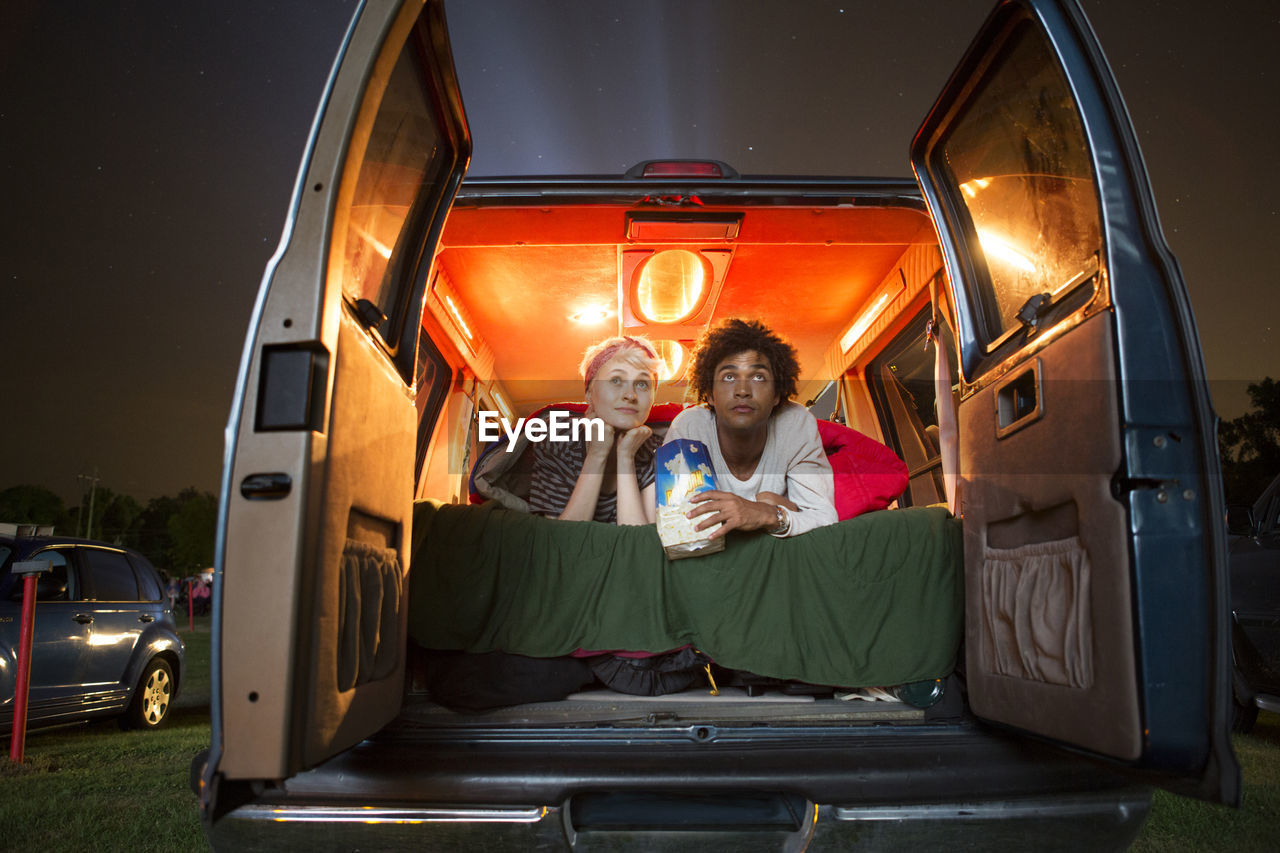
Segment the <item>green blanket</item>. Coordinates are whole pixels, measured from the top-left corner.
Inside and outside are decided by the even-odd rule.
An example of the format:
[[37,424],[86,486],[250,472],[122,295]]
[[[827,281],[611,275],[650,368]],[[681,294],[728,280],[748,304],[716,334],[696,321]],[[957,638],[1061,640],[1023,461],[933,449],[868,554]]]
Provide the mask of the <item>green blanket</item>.
[[782,541],[762,534],[731,534],[724,552],[674,561],[666,559],[654,526],[632,527],[552,520],[493,505],[461,506],[422,502],[415,509],[409,623],[411,636],[424,647],[478,652],[500,650],[538,657],[566,655],[578,649],[663,651],[691,644],[724,666],[767,676],[849,687],[890,685],[945,676],[953,667],[964,624],[961,525],[940,507],[878,511]]

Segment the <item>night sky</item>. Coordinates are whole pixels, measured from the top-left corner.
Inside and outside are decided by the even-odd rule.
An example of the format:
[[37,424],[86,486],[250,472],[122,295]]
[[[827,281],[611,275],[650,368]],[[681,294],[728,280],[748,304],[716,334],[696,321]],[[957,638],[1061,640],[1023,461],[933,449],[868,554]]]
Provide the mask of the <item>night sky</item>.
[[[191,486],[217,491],[223,438],[243,338],[264,265],[276,246],[316,104],[355,2],[45,3],[9,0],[0,13],[0,149],[3,178],[4,331],[0,346],[4,426],[0,436],[0,487],[34,482],[77,502],[77,474],[99,472],[103,485],[143,500]],[[715,157],[745,172],[909,176],[909,140],[992,4],[986,0],[911,2],[553,2],[448,2],[454,51],[475,145],[471,175],[621,172],[637,161],[657,157]],[[1280,178],[1276,173],[1277,77],[1272,66],[1280,19],[1275,2],[1084,2],[1123,92],[1146,158],[1165,232],[1188,282],[1218,413],[1228,419],[1245,411],[1245,384],[1280,372],[1275,263],[1264,252],[1280,238]]]

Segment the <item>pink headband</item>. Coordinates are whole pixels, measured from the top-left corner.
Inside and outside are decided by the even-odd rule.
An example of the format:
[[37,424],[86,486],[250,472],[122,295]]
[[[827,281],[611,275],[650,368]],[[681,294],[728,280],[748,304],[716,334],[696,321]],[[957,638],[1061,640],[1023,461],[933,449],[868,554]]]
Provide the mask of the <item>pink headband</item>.
[[584,388],[589,389],[594,376],[603,365],[621,350],[629,346],[633,346],[639,349],[652,360],[658,360],[657,354],[643,341],[628,336],[624,336],[604,348],[593,357],[583,372],[584,378]]

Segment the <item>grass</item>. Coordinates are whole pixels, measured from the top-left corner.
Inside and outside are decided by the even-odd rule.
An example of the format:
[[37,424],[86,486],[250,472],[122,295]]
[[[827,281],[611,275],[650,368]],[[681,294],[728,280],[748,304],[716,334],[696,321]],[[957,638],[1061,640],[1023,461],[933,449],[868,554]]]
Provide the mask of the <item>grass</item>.
[[[198,851],[207,849],[188,781],[190,760],[209,743],[209,619],[197,620],[196,633],[182,631],[187,647],[187,675],[168,727],[156,732],[122,732],[112,720],[28,732],[25,764],[15,765],[0,757],[0,846],[3,850],[112,851]],[[1156,791],[1151,815],[1133,849],[1137,853],[1178,853],[1182,851],[1268,851],[1280,849],[1280,715],[1262,712],[1252,733],[1232,739],[1245,776],[1244,804],[1238,811]]]
[[1161,791],[1155,793],[1152,811],[1140,837],[1131,850],[1140,853],[1178,853],[1182,851],[1247,853],[1251,851],[1274,851],[1280,849],[1280,714],[1261,712],[1251,733],[1233,736],[1233,745],[1242,770],[1244,784],[1243,803],[1239,810],[1183,798]]
[[9,763],[7,734],[0,764],[0,847],[6,850],[111,851],[194,851],[207,849],[188,779],[191,758],[210,744],[209,618],[196,619],[196,632],[181,631],[186,647],[186,674],[168,726],[153,732],[121,731],[114,719],[28,731],[23,765]]

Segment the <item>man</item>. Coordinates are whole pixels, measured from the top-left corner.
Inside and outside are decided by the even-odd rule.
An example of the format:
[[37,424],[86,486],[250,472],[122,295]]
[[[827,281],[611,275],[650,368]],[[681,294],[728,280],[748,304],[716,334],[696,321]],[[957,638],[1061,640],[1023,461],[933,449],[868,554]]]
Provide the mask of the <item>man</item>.
[[710,538],[720,537],[732,530],[764,531],[777,537],[794,536],[837,521],[832,471],[824,452],[813,415],[792,400],[800,369],[793,346],[759,322],[730,319],[707,331],[697,345],[690,369],[690,393],[701,405],[682,411],[671,423],[664,441],[682,438],[702,441],[709,449],[721,490],[703,492],[691,499],[698,506],[688,514],[701,530],[720,523]]

